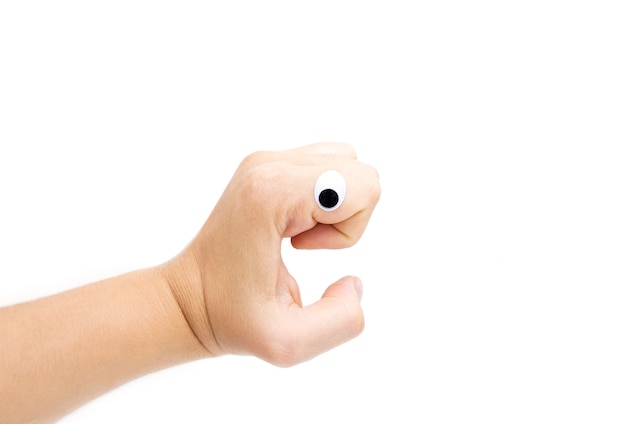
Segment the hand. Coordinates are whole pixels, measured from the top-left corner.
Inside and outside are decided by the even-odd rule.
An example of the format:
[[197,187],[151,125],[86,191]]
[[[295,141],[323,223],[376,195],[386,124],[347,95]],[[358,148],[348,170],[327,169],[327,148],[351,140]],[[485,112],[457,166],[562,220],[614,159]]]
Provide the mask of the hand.
[[[356,277],[345,277],[329,286],[320,300],[311,305],[303,306],[297,283],[289,273],[281,257],[282,238],[290,237],[293,247],[303,249],[333,249],[351,247],[362,235],[380,195],[378,176],[374,169],[357,161],[354,149],[347,144],[323,143],[280,152],[256,152],[243,160],[213,211],[195,239],[181,254],[165,265],[164,271],[184,315],[195,335],[211,355],[232,354],[251,354],[279,366],[290,366],[309,359],[355,337],[363,331],[364,321],[361,306],[362,282]],[[335,169],[345,178],[347,187],[345,201],[336,210],[326,211],[318,206],[314,194],[315,183],[323,171]]]

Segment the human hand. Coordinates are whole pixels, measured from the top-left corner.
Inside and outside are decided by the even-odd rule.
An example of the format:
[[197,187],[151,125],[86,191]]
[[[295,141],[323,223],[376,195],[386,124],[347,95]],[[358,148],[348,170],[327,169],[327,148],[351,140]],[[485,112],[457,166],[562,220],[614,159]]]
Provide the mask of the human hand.
[[[281,257],[281,243],[284,238],[290,238],[293,246],[300,249],[338,249],[352,246],[362,235],[380,196],[378,174],[373,168],[357,161],[354,149],[349,145],[337,143],[322,143],[280,152],[258,152],[250,155],[242,161],[213,211],[197,236],[183,252],[164,266],[164,271],[179,305],[194,334],[211,355],[231,354],[251,354],[279,366],[290,366],[307,360],[355,337],[363,331],[364,321],[361,307],[362,283],[357,277],[344,277],[328,287],[320,300],[310,305],[303,306],[296,280],[290,275]],[[346,181],[346,196],[341,206],[331,212],[317,206],[313,188],[322,172],[333,169],[339,171]]]

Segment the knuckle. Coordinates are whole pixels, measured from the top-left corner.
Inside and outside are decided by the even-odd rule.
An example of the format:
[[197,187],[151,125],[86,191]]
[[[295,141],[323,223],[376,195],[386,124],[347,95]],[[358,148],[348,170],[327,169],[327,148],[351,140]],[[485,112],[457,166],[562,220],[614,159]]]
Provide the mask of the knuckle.
[[240,167],[244,169],[250,169],[260,164],[268,161],[272,155],[272,152],[266,151],[257,151],[247,155],[242,161]]
[[[274,199],[280,191],[285,182],[285,172],[282,167],[274,163],[270,163],[261,161],[254,165],[247,168],[243,175],[241,183],[242,194],[246,202],[251,202],[255,203],[260,202],[266,203],[268,199]],[[255,160],[253,157],[251,160]]]
[[355,148],[350,144],[348,143],[342,142],[340,143],[336,143],[342,148],[343,152],[344,155],[356,158],[357,157],[357,153]]

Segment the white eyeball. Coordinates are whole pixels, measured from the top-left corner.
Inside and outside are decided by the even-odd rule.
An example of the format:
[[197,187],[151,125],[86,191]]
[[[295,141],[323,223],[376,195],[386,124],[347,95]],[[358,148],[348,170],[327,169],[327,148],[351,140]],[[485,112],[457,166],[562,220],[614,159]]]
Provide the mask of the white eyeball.
[[332,211],[338,208],[342,203],[345,197],[346,191],[346,184],[345,180],[341,174],[334,170],[330,170],[323,173],[319,176],[315,185],[315,198],[317,203],[320,208],[326,211]]

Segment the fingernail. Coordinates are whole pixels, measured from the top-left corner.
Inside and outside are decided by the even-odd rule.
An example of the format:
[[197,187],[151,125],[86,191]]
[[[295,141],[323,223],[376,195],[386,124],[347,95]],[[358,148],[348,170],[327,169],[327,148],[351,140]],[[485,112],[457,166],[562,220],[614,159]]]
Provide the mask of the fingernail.
[[354,288],[359,298],[359,300],[361,300],[363,296],[363,284],[361,280],[357,277],[353,277],[354,283]]

